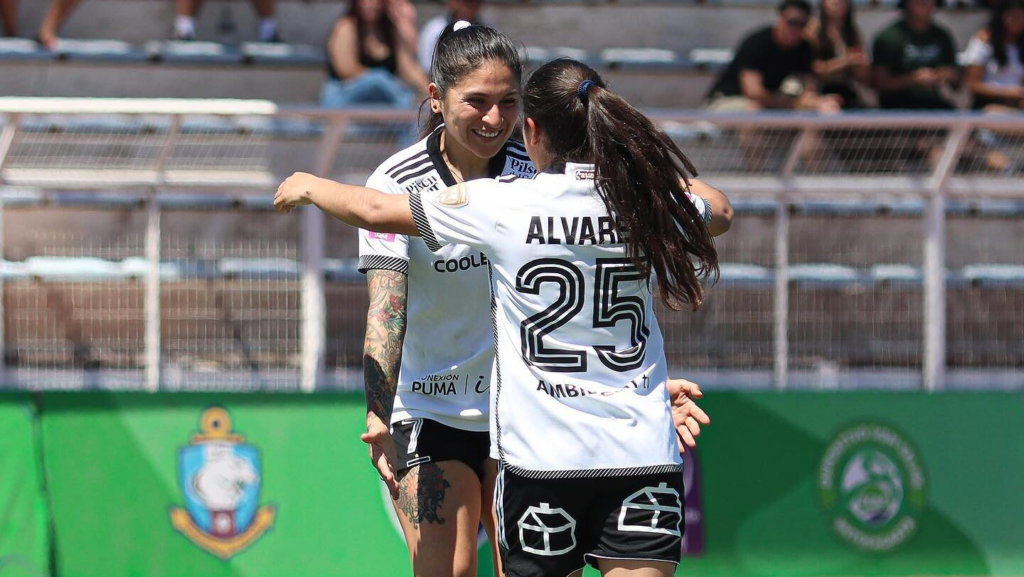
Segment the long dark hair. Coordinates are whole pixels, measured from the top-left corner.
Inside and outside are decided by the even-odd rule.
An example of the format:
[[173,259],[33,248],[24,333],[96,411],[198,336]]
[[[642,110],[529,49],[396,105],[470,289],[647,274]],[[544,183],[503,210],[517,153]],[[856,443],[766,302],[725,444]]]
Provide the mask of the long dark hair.
[[[454,31],[455,23],[449,23],[439,38],[434,49],[429,76],[432,83],[436,85],[443,98],[449,88],[458,84],[464,77],[478,69],[483,63],[492,60],[503,64],[512,71],[518,84],[522,79],[522,65],[517,45],[500,31],[481,25],[471,25]],[[421,131],[421,137],[426,136],[443,123],[443,115],[438,112],[431,112]]]
[[[344,17],[350,17],[354,18],[356,24],[357,38],[357,44],[360,56],[364,53],[362,38],[367,23],[364,21],[360,12],[360,0],[352,0]],[[385,9],[382,8],[379,24],[383,31],[384,38],[393,55],[396,50],[396,46],[397,32],[396,27]]]
[[[990,36],[990,44],[993,50],[993,56],[1000,67],[1006,66],[1008,59],[1006,47],[1007,42],[1006,33],[1003,21],[1003,16],[1006,11],[1013,9],[1024,9],[1024,0],[1005,0],[1000,6],[993,8],[988,28]],[[1024,55],[1024,35],[1017,39],[1017,45],[1022,55]]]
[[[569,59],[558,59],[541,66],[531,76],[524,91],[524,115],[533,120],[541,131],[547,149],[559,165],[569,162],[594,163],[597,189],[609,213],[617,215],[619,232],[626,238],[627,255],[646,279],[654,272],[662,302],[674,309],[680,309],[680,303],[689,303],[694,310],[702,304],[704,293],[699,277],[718,275],[718,258],[713,239],[699,212],[686,197],[690,178],[697,175],[696,169],[674,142],[649,119],[607,88],[598,73],[582,63]],[[584,95],[579,94],[581,83],[587,79],[594,83]]]
[[[843,40],[847,47],[856,47],[861,46],[861,42],[860,35],[855,23],[854,8],[853,0],[846,0],[847,6],[846,14],[843,21],[840,26],[840,33]],[[834,48],[832,41],[827,32],[828,26],[828,17],[825,12],[824,5],[824,0],[819,3],[819,18],[820,22],[819,33],[819,46],[827,46],[831,48],[834,53]]]

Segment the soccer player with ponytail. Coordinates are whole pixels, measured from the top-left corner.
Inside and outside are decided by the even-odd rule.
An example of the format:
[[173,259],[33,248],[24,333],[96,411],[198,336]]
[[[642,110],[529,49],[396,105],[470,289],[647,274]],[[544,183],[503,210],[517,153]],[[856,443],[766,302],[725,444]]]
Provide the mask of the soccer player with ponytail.
[[572,60],[557,60],[541,67],[530,79],[523,94],[525,147],[539,174],[533,179],[472,180],[435,192],[399,196],[297,174],[282,183],[274,203],[284,213],[301,204],[314,204],[342,221],[371,230],[419,236],[431,251],[455,244],[473,247],[488,257],[495,350],[490,413],[491,453],[500,463],[495,492],[498,541],[508,576],[575,575],[589,561],[604,573],[648,577],[671,575],[679,559],[683,517],[682,465],[672,416],[664,345],[652,302],[659,297],[671,308],[698,308],[705,298],[701,279],[717,275],[717,255],[712,237],[729,229],[732,211],[726,196],[694,178],[695,169],[679,148],[648,119],[607,88],[595,70]]

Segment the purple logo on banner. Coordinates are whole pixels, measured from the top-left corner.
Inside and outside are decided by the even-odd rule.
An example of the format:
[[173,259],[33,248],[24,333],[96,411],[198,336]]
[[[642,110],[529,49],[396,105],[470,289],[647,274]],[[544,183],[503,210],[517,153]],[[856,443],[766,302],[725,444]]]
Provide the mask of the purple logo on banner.
[[682,555],[687,556],[702,556],[705,549],[704,538],[702,504],[700,486],[699,461],[694,449],[689,449],[683,457],[684,463],[684,515],[685,529],[682,540]]

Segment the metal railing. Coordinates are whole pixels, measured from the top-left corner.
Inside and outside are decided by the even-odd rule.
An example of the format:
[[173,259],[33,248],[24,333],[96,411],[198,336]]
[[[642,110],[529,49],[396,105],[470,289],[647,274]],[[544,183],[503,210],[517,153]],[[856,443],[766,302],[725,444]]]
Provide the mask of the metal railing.
[[[948,268],[947,220],[955,207],[984,200],[1024,202],[1024,116],[986,116],[977,114],[858,114],[828,117],[799,114],[713,115],[686,111],[651,111],[652,116],[684,149],[701,171],[700,176],[728,193],[740,209],[736,228],[720,241],[724,262],[756,268],[738,275],[736,266],[727,267],[722,300],[734,303],[750,318],[730,318],[724,310],[693,318],[690,326],[708,319],[709,332],[694,337],[708,346],[738,351],[731,359],[698,361],[681,355],[673,368],[688,370],[691,366],[705,381],[779,387],[870,382],[894,368],[896,379],[936,391],[950,385],[950,283],[964,281]],[[168,388],[168,211],[216,204],[225,213],[269,209],[270,196],[278,181],[295,169],[360,183],[384,159],[415,139],[416,113],[392,110],[281,109],[265,101],[140,101],[0,98],[0,224],[16,211],[101,206],[145,214],[133,255],[145,259],[146,273],[134,279],[142,293],[141,334],[144,344],[124,387]],[[287,369],[269,386],[267,369],[246,387],[322,388],[356,386],[358,371],[339,360],[329,372],[327,262],[340,256],[351,258],[354,233],[338,231],[319,211],[302,209],[290,235],[268,243],[297,256],[289,290],[299,307],[276,342],[295,348],[297,359],[267,361],[267,366]],[[857,361],[849,353],[813,352],[824,363],[809,372],[819,376],[836,370],[848,377],[811,380],[800,344],[828,322],[825,333],[837,329],[845,301],[854,317],[877,314],[882,320],[865,329],[865,335],[884,325],[887,312],[875,306],[889,298],[900,311],[883,333],[899,327],[912,337],[883,336],[881,348],[902,339],[897,345],[912,352]],[[904,237],[883,240],[858,230],[837,238],[835,254],[800,255],[812,251],[815,239],[852,218],[863,224],[899,215],[903,227],[919,227],[920,269],[915,262],[864,259],[855,255],[858,240],[881,251],[905,251]],[[5,350],[6,384],[46,386],[25,377],[27,361],[12,362],[7,334],[17,316],[10,296],[20,290],[6,273],[0,286],[0,350]],[[909,264],[912,289],[892,295],[893,279],[863,290],[863,277],[804,276],[808,265],[841,264],[841,274]],[[954,387],[988,374],[1003,386],[1024,386],[1018,354],[956,367]],[[1020,217],[1004,218],[1000,266],[1024,265],[1013,245]],[[1022,314],[1016,284],[998,289],[1003,315]],[[0,245],[5,264],[16,268],[32,250]],[[693,337],[672,318],[665,322],[667,341]],[[808,216],[815,206],[833,203],[816,233]],[[743,231],[747,213],[761,220],[757,235]],[[1024,343],[1013,330],[995,348]],[[74,371],[86,369],[49,360],[48,368]],[[349,254],[330,254],[342,237]],[[799,308],[815,301],[823,308],[811,314]],[[770,315],[770,332],[752,329]],[[241,372],[257,371],[259,362],[241,363]],[[218,387],[216,367],[205,386]],[[9,231],[6,245],[22,238]],[[854,296],[844,301],[834,287]],[[94,231],[86,226],[79,232],[87,238]],[[259,316],[260,304],[252,305],[252,316]]]

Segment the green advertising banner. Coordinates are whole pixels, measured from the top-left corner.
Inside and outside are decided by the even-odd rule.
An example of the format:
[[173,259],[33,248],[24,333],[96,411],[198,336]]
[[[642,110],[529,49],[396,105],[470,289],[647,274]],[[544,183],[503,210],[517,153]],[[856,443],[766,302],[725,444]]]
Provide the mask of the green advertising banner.
[[[361,442],[363,412],[361,396],[302,395],[58,394],[44,397],[43,436],[55,527],[58,577],[191,577],[249,575],[256,577],[397,576],[411,575],[407,553]],[[700,542],[691,542],[678,574],[710,576],[773,575],[799,576],[1024,575],[1024,397],[1018,394],[854,393],[709,393],[702,403],[714,421],[700,438],[699,468],[690,473],[700,482],[699,493],[687,495],[687,529]],[[480,575],[491,575],[487,555],[481,555]]]
[[20,395],[2,395],[0,399],[0,577],[43,577],[48,575],[48,532],[46,504],[38,457],[36,434],[36,413],[28,398]]
[[703,404],[714,422],[699,439],[705,554],[700,558],[685,558],[678,574],[716,576],[763,575],[880,575],[1024,575],[1024,417],[1024,395],[1003,393],[939,394],[883,392],[709,394]]

